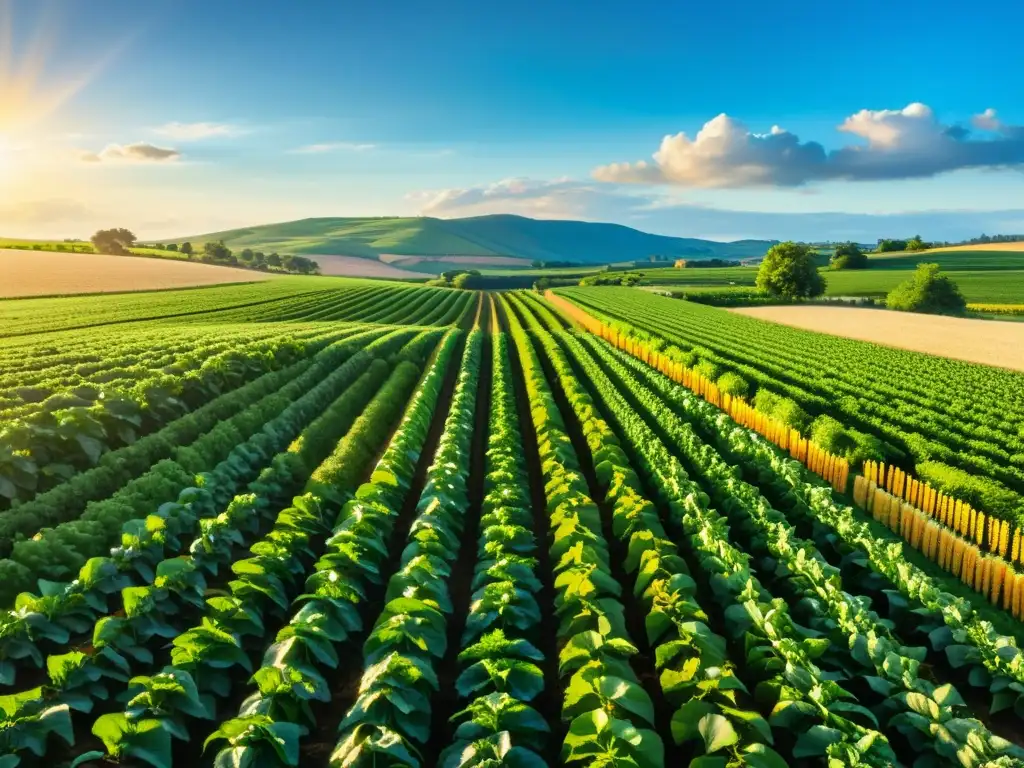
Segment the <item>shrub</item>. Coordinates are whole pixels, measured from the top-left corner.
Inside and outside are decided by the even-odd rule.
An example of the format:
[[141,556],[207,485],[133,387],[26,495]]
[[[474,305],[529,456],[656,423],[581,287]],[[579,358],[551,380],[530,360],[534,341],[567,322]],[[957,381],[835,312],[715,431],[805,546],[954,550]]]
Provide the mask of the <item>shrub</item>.
[[780,397],[776,406],[771,415],[785,425],[802,433],[806,431],[808,426],[811,422],[811,417],[797,402],[789,398]]
[[811,421],[811,417],[807,413],[797,402],[789,398],[779,395],[764,388],[759,388],[754,398],[754,405],[757,410],[778,420],[790,428],[804,433]]
[[734,372],[724,372],[717,380],[716,384],[721,392],[733,396],[745,397],[749,394],[750,386],[746,380]]
[[714,362],[705,359],[700,361],[694,368],[695,371],[709,380],[714,381],[721,375],[720,367]]
[[756,409],[771,416],[782,397],[765,388],[759,388],[756,393],[754,399],[754,405]]
[[810,428],[810,439],[824,450],[836,455],[844,457],[849,457],[857,447],[857,443],[853,437],[842,424],[832,417],[827,415],[821,415],[815,419]]
[[918,265],[913,276],[897,286],[887,295],[886,306],[892,310],[937,314],[956,314],[964,312],[966,308],[966,301],[955,282],[947,276],[939,274],[939,264],[923,263]]

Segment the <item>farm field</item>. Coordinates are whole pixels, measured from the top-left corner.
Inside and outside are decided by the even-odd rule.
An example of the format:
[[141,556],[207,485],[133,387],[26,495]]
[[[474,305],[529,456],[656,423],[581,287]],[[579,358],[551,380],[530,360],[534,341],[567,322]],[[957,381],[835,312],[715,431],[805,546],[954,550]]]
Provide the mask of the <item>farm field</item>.
[[60,253],[41,251],[0,249],[0,267],[4,278],[0,285],[0,298],[87,293],[116,292],[162,289],[257,281],[271,279],[273,275],[247,270],[170,260],[111,256],[92,253]]
[[[921,260],[940,263],[940,269],[948,270],[968,301],[974,303],[1019,303],[1024,295],[1024,270],[1017,261],[1002,262],[1003,266],[994,267],[990,265],[984,269],[965,269],[969,264],[958,257],[944,262],[938,258]],[[821,270],[827,282],[825,295],[832,297],[867,297],[882,298],[897,285],[909,277],[918,261],[907,258],[902,262],[877,269],[839,271]],[[644,273],[643,286],[670,291],[681,291],[711,287],[720,288],[733,286],[754,288],[757,272],[757,267],[740,267],[736,268],[697,268],[681,270],[660,270]]]
[[702,364],[716,378],[726,371],[742,378],[751,390],[763,389],[788,400],[808,419],[823,415],[834,417],[858,432],[850,437],[860,446],[846,445],[850,456],[916,464],[918,472],[926,471],[948,483],[960,473],[972,475],[970,482],[962,478],[958,483],[970,485],[974,496],[1015,515],[1024,509],[1024,445],[1019,416],[1024,400],[1020,374],[932,356],[911,353],[768,323],[719,309],[620,288],[560,289],[557,293],[598,314],[675,345],[693,366]]
[[980,244],[963,245],[929,249],[928,253],[935,253],[947,251],[1008,251],[1019,252],[1024,251],[1024,241],[1017,241],[1013,242],[1003,242]]
[[[108,296],[0,301],[0,766],[105,766],[582,766],[1023,766],[1024,574],[1020,572],[1024,479],[1024,375],[805,331],[626,288],[569,288],[550,293],[465,291],[371,280],[295,277],[254,284]],[[936,460],[987,485],[976,506],[985,548],[959,537],[957,571],[939,546],[940,515],[912,530],[862,503],[868,465],[852,462],[842,484],[732,418],[722,402],[677,374],[684,365],[716,386],[744,379],[750,405],[764,391],[881,437],[889,464],[909,470]],[[616,328],[616,343],[591,329],[597,321]],[[649,351],[674,355],[672,369]]]
[[410,272],[399,268],[390,264],[360,257],[331,255],[311,254],[310,258],[314,259],[320,267],[321,274],[327,276],[362,277],[405,279],[410,277]]
[[817,306],[738,307],[731,312],[799,328],[931,354],[999,367],[1024,370],[1024,325],[1019,323],[932,316],[875,309]]

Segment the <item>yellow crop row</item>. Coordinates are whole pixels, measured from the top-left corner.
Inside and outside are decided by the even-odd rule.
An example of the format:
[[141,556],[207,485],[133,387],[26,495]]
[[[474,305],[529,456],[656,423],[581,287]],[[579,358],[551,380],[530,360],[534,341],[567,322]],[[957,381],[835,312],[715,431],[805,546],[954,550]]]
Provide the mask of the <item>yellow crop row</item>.
[[999,304],[977,303],[971,303],[966,306],[969,311],[981,312],[993,314],[1016,315],[1024,315],[1024,304]]

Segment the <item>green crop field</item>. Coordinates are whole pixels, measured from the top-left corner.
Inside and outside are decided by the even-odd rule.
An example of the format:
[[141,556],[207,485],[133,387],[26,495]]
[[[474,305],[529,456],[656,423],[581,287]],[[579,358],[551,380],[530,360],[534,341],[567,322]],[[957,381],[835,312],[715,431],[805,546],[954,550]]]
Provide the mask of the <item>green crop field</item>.
[[[1018,574],[1024,513],[1024,375],[800,331],[630,288],[567,288],[546,299],[534,291],[479,292],[370,280],[300,277],[197,289],[0,302],[0,765],[5,766],[513,766],[775,766],[1022,765],[1019,712],[1024,711],[1024,574]],[[743,383],[752,402],[789,402],[807,416],[806,435],[828,425],[842,452],[877,451],[890,463],[950,480],[1015,546],[953,570],[950,559],[850,505],[852,499],[708,401],[569,319],[581,311],[725,385]]]
[[[965,251],[901,256],[871,257],[871,268],[864,270],[820,270],[827,283],[826,296],[882,298],[898,284],[909,277],[918,263],[937,263],[958,285],[968,301],[974,303],[1021,303],[1024,299],[1024,252],[999,252]],[[757,273],[757,267],[697,268],[673,270],[651,270],[642,272],[644,285],[665,287],[669,291],[696,288],[739,286],[754,287]]]

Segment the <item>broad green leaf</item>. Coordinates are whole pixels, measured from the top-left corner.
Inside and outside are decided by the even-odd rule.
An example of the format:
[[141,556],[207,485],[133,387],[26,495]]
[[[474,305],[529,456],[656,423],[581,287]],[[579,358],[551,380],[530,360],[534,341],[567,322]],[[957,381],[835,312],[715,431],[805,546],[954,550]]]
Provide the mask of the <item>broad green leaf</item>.
[[732,724],[726,717],[713,713],[701,718],[698,725],[698,730],[705,742],[705,751],[709,754],[733,745],[739,741],[739,736]]

